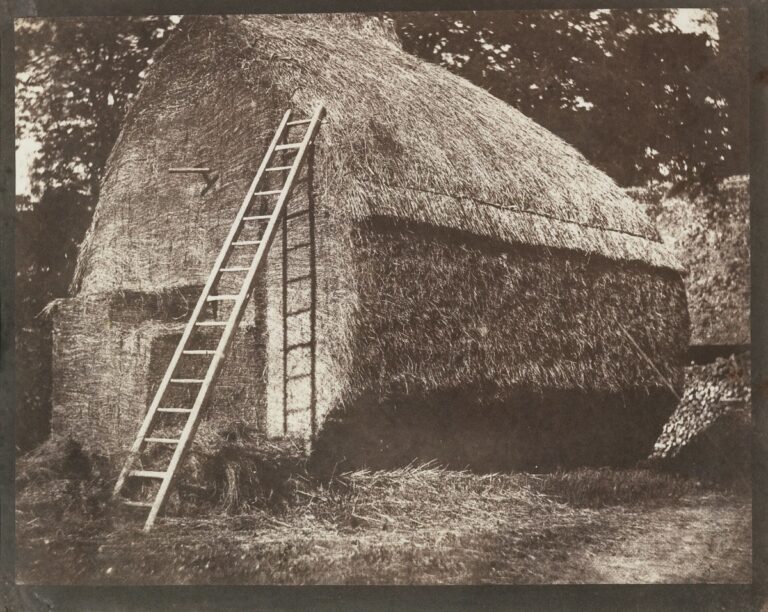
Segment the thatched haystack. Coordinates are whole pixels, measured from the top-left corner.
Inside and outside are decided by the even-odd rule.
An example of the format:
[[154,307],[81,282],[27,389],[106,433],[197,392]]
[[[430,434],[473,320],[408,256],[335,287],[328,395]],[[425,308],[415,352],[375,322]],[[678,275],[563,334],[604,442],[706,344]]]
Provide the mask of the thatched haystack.
[[[88,444],[91,430],[117,451],[131,442],[122,423],[138,424],[158,372],[147,357],[174,307],[136,319],[112,309],[93,316],[84,305],[126,292],[141,296],[194,292],[203,282],[281,113],[289,107],[306,116],[320,102],[328,109],[313,156],[290,203],[285,254],[277,240],[245,324],[254,327],[253,339],[241,331],[237,355],[228,362],[242,391],[236,416],[272,435],[311,439],[332,465],[346,457],[368,465],[431,455],[476,466],[606,462],[647,455],[682,386],[681,364],[688,341],[688,318],[680,265],[638,206],[571,147],[492,95],[451,74],[405,54],[392,34],[375,19],[352,16],[270,16],[186,18],[158,54],[112,153],[94,220],[80,255],[74,298],[56,317],[58,333],[78,336],[57,344],[56,386],[78,378],[89,385],[74,411],[70,393],[58,391],[55,409],[60,428],[74,431]],[[217,184],[203,194],[201,182],[167,173],[169,166],[208,165],[220,174]],[[127,387],[118,423],[103,383],[118,376]],[[86,349],[67,354],[83,338],[111,344],[110,357]],[[283,260],[290,283],[286,295],[289,318],[283,347]],[[137,350],[123,337],[142,332],[147,341]],[[210,419],[225,419],[214,398]]]

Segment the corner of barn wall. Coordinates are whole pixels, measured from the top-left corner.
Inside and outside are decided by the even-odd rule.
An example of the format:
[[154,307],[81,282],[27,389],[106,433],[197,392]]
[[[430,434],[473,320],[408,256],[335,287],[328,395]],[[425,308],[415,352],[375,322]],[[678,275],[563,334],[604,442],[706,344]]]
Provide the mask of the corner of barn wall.
[[[124,293],[152,302],[154,295],[190,289],[187,306],[191,309],[241,203],[279,119],[278,94],[267,79],[245,82],[237,63],[245,52],[223,29],[216,39],[209,40],[203,23],[191,38],[175,34],[173,43],[155,62],[112,154],[86,247],[79,256],[84,274],[79,295],[64,301],[55,317],[54,376],[54,428],[104,452],[119,452],[131,443],[189,315],[189,309],[170,317],[164,312],[137,311],[121,302]],[[201,429],[218,430],[236,420],[263,431],[266,425],[266,290],[258,284],[227,357]],[[219,178],[209,189],[198,176],[168,174],[169,167],[211,165]]]
[[[340,218],[334,208],[334,197],[318,187],[321,182],[313,175],[315,168],[322,169],[324,164],[308,160],[288,204],[287,215],[297,215],[288,222],[285,236],[286,254],[283,254],[283,231],[278,232],[268,258],[266,303],[268,380],[266,430],[270,437],[292,437],[308,441],[318,432],[329,412],[341,403],[349,383],[349,361],[351,357],[352,315],[356,303],[350,245],[351,237],[349,223]],[[283,261],[288,282],[283,294]],[[317,158],[323,155],[322,144],[318,144],[315,149]],[[283,325],[284,304],[288,312],[285,331]],[[300,214],[311,209],[313,214]]]
[[[60,302],[53,314],[53,348],[52,431],[76,439],[87,450],[109,456],[119,455],[130,447],[182,332],[199,286],[186,289],[187,296],[163,303],[156,294],[117,292],[69,298]],[[202,438],[239,422],[263,432],[265,424],[265,331],[261,309],[251,308],[250,316],[241,323],[200,427]]]

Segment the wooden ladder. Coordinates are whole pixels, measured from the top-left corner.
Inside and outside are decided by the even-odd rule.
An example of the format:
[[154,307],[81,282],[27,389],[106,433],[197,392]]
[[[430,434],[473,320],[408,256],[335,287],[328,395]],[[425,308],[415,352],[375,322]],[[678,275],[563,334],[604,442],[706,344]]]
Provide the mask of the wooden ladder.
[[[162,510],[178,469],[182,463],[197,429],[201,413],[217,379],[225,355],[244,312],[257,275],[264,264],[295,181],[323,117],[325,109],[320,104],[309,119],[292,120],[290,110],[284,114],[226,238],[140,428],[114,488],[113,497],[128,506],[150,509],[143,530],[149,531]],[[166,469],[136,469],[137,459],[146,451],[149,445],[166,445],[174,450]],[[193,334],[201,327],[222,329],[216,349],[188,349]],[[120,494],[127,489],[126,483],[134,479],[143,485],[160,482],[153,501],[137,501]],[[191,386],[194,403],[189,407],[167,406],[165,401],[169,388],[179,385]],[[204,357],[209,362],[203,378],[187,378],[177,373],[187,356]],[[219,295],[213,292],[222,276],[244,274],[237,294]],[[207,306],[214,306],[221,302],[233,302],[227,321],[205,320],[203,314]],[[180,430],[177,436],[152,436],[153,430],[157,424],[158,415],[176,420],[174,430]],[[269,214],[253,214],[252,208],[258,198],[271,198],[277,196],[277,200]],[[224,266],[236,249],[238,256],[249,253],[257,246],[248,266]],[[278,177],[288,172],[280,189],[258,189],[271,177]],[[304,137],[298,142],[284,142],[291,129],[305,127]],[[261,231],[257,240],[237,240],[245,228]],[[274,159],[288,155],[288,161],[274,164]],[[248,228],[249,222],[258,224]],[[268,208],[262,199],[262,208]]]

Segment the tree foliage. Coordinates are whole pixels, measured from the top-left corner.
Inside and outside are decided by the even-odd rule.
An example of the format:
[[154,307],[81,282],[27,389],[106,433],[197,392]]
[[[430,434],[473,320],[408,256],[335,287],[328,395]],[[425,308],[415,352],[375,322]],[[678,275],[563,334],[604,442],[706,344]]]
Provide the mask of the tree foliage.
[[136,93],[142,77],[154,51],[165,38],[167,29],[172,25],[168,17],[93,18],[34,20],[19,20],[16,31],[17,113],[17,138],[32,137],[40,144],[40,151],[31,168],[32,194],[38,197],[47,189],[65,189],[93,196],[97,195],[101,174],[128,105]]
[[743,12],[722,9],[716,15],[720,44],[704,32],[685,33],[674,23],[675,11],[612,10],[608,11],[560,11],[405,13],[391,16],[407,51],[442,65],[493,93],[577,147],[586,157],[624,186],[668,179],[683,187],[714,186],[719,178],[746,171],[746,63]]
[[51,406],[51,366],[52,342],[50,322],[41,312],[53,299],[65,296],[74,270],[78,247],[90,222],[103,169],[127,108],[137,89],[154,50],[163,40],[170,23],[166,17],[92,19],[20,20],[16,28],[16,114],[17,138],[33,138],[41,147],[32,164],[30,180],[33,198],[18,198],[15,222],[17,410],[16,444],[19,451],[27,450],[45,438],[49,427]]

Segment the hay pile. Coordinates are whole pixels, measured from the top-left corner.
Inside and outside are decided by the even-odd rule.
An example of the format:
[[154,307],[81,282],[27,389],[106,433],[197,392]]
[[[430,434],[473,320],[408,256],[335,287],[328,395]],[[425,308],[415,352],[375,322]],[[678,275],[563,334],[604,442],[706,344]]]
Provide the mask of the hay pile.
[[726,359],[720,357],[713,363],[702,365],[692,365],[686,368],[686,384],[684,396],[654,447],[653,459],[666,461],[670,466],[711,476],[739,476],[748,478],[750,461],[751,401],[750,354],[746,352]]
[[78,441],[53,433],[43,444],[18,459],[16,465],[16,506],[17,524],[24,523],[25,528],[44,521],[89,520],[103,517],[107,506],[116,474],[110,462],[98,454],[85,452]]
[[[278,514],[299,500],[301,492],[315,485],[307,470],[305,450],[290,440],[270,441],[243,423],[234,423],[215,431],[207,430],[198,438],[186,464],[179,472],[176,486],[166,507],[165,515],[179,516],[236,514],[259,508]],[[18,459],[16,474],[17,516],[27,527],[45,518],[56,521],[83,520],[122,524],[127,520],[138,522],[137,511],[112,502],[111,495],[120,465],[111,457],[84,450],[80,442],[54,433],[43,445]],[[134,499],[150,500],[147,491],[132,491]]]
[[[575,439],[575,452],[547,445],[548,462],[588,455],[584,448],[598,439],[612,448],[632,438],[626,447],[647,455],[682,383],[679,365],[687,341],[688,323],[678,261],[661,241],[645,214],[609,179],[564,142],[486,92],[440,68],[408,56],[381,25],[361,17],[318,15],[186,17],[156,58],[110,158],[96,214],[77,264],[78,301],[116,291],[152,292],[200,286],[284,108],[306,116],[321,102],[327,111],[311,164],[306,166],[288,212],[307,205],[315,223],[302,222],[288,235],[289,255],[273,247],[254,307],[256,339],[240,361],[237,383],[251,387],[239,401],[237,417],[271,436],[316,434],[329,413],[384,408],[425,400],[432,416],[459,409],[448,397],[474,398],[464,409],[480,412],[484,401],[521,408],[521,396],[529,405],[515,436],[531,439],[560,414],[559,422],[584,422],[578,432],[597,430],[608,420],[615,434]],[[167,167],[205,165],[219,173],[219,182],[205,194],[191,177],[166,174]],[[283,326],[286,309],[312,308]],[[72,329],[94,325],[84,311]],[[313,341],[285,357],[286,345]],[[282,272],[296,281],[283,295]],[[216,410],[220,424],[232,420]],[[150,376],[139,368],[129,376]],[[286,382],[288,375],[310,380]]]
[[178,488],[178,504],[170,503],[170,513],[188,514],[189,506],[209,508],[228,514],[237,514],[253,508],[265,508],[278,512],[295,502],[300,491],[308,486],[310,479],[307,469],[307,454],[304,446],[291,439],[270,440],[254,428],[241,422],[236,422],[198,440],[182,473]]
[[[192,304],[190,296],[200,288],[192,287],[183,292],[171,291],[149,295],[133,292],[110,293],[62,300],[53,305],[50,314],[53,319],[53,387],[52,430],[63,436],[70,436],[82,443],[85,449],[104,455],[115,455],[117,462],[131,443],[175,348]],[[221,427],[222,423],[244,420],[257,424],[264,421],[264,370],[262,346],[264,325],[245,322],[239,331],[212,398],[217,418],[203,420],[202,429]],[[189,362],[184,373],[192,377],[198,374],[202,363]],[[177,399],[190,406],[187,396],[168,397],[169,402]]]
[[[656,266],[679,268],[679,263],[662,243],[649,220],[611,180],[560,139],[487,92],[441,68],[411,57],[383,30],[365,26],[366,20],[325,15],[186,17],[156,58],[110,159],[97,211],[78,264],[77,283],[87,294],[120,287],[142,290],[201,281],[284,107],[309,115],[317,103],[324,103],[328,113],[317,144],[318,195],[328,203],[325,213],[344,226],[351,219],[385,216],[461,229],[485,236],[528,244],[574,249],[618,259],[635,259]],[[221,173],[220,185],[201,197],[199,184],[187,177],[167,177],[167,167],[194,163],[209,165]]]
[[[396,532],[412,535],[425,528],[442,529],[459,515],[468,522],[469,530],[487,528],[489,524],[499,524],[504,517],[493,511],[495,502],[502,502],[509,505],[511,512],[524,514],[523,509],[538,504],[555,505],[543,495],[537,492],[528,479],[520,475],[494,474],[477,475],[464,470],[449,470],[434,463],[411,463],[395,469],[378,471],[360,470],[343,474],[328,485],[309,489],[302,495],[306,509],[320,525],[327,523],[333,524],[342,532],[355,533],[359,528],[373,527],[389,532]],[[567,514],[567,509],[557,508]]]

